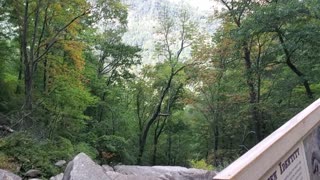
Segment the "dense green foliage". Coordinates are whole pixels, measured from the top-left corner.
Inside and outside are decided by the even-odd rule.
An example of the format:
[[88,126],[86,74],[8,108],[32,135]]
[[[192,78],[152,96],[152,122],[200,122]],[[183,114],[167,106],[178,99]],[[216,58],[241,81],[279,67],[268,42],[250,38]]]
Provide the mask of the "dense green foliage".
[[24,4],[13,0],[0,0],[0,168],[8,169],[22,174],[32,168],[42,169],[43,177],[49,177],[63,170],[53,164],[59,160],[69,160],[77,153],[84,152],[101,164],[181,165],[207,169],[219,169],[224,167],[256,144],[317,98],[320,94],[320,63],[319,59],[320,27],[320,7],[317,0],[258,0],[220,1],[226,8],[214,16],[220,19],[221,25],[212,36],[202,32],[194,21],[186,8],[179,9],[179,13],[170,13],[170,8],[164,7],[159,13],[154,56],[156,63],[143,64],[140,47],[130,46],[121,41],[127,27],[127,7],[118,0],[104,0],[91,4],[85,0],[24,0]]

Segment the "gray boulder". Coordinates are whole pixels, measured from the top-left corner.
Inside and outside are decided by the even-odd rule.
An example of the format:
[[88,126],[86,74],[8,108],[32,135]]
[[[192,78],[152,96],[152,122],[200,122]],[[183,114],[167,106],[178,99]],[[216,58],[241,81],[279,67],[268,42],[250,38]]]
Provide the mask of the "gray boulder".
[[171,173],[171,175],[170,179],[179,180],[212,180],[216,173],[212,171],[208,171],[198,170],[199,171],[193,170],[186,170],[188,171],[175,172]]
[[50,178],[49,180],[62,180],[64,175],[65,174],[61,173],[55,176]]
[[106,170],[106,174],[112,179],[121,180],[161,180],[160,178],[162,174],[147,166],[136,166],[122,165],[116,166],[113,168],[107,165],[103,165],[103,166]]
[[64,175],[62,180],[111,180],[105,173],[102,167],[98,165],[89,158],[86,154],[82,153],[80,153],[71,161],[68,164],[65,170]]
[[212,171],[208,171],[199,169],[192,169],[194,168],[189,169],[184,167],[174,166],[151,166],[153,167],[147,166],[128,166],[122,165],[120,166],[115,166],[114,168],[116,173],[108,173],[109,176],[113,178],[116,177],[120,180],[140,180],[138,179],[145,180],[180,180],[212,180],[216,173]]
[[127,175],[112,171],[108,171],[110,172],[107,172],[107,174],[111,179],[116,180],[163,180],[161,179],[160,178],[156,176],[140,175]]
[[42,172],[40,170],[34,169],[30,169],[32,170],[28,170],[25,174],[25,176],[31,178],[35,178],[41,176]]
[[85,153],[79,153],[73,160],[69,162],[67,166],[64,174],[60,174],[54,177],[50,178],[50,180],[212,180],[216,173],[212,171],[208,171],[204,170],[174,166],[138,166],[120,165],[113,167],[106,165],[100,166],[93,162]]
[[136,175],[153,176],[159,176],[164,174],[168,172],[168,171],[161,169],[156,169],[150,166],[139,166],[121,165],[117,165],[119,166],[115,166],[114,169],[117,172],[126,175]]
[[3,180],[22,180],[22,178],[8,171],[0,169],[0,179]]
[[108,165],[102,165],[102,169],[103,168],[105,172],[114,171],[113,167],[112,167]]
[[60,160],[56,162],[55,165],[55,166],[62,167],[63,167],[64,164],[65,166],[66,162],[65,160]]

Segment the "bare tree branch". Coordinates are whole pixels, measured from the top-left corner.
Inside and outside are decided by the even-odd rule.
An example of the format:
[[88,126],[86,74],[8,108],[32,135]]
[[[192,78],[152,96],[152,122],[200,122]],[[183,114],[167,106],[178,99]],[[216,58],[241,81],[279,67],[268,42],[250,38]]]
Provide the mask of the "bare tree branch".
[[52,47],[56,42],[57,41],[57,37],[68,27],[74,22],[81,17],[86,15],[91,11],[88,9],[86,10],[81,14],[75,17],[68,23],[59,30],[56,33],[51,39],[48,44],[47,48],[40,56],[35,59],[33,63],[35,64],[36,63],[40,61],[43,56],[47,54]]

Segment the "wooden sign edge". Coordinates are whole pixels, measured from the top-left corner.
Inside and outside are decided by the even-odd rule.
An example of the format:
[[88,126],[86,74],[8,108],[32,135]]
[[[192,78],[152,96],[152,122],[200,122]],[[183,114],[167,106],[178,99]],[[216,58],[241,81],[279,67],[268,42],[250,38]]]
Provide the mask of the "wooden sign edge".
[[243,155],[218,174],[212,179],[217,180],[245,180],[252,179],[257,180],[263,176],[265,172],[259,172],[256,167],[258,167],[266,171],[288,152],[294,146],[298,143],[319,123],[320,115],[320,106],[320,99],[318,99],[279,128]]

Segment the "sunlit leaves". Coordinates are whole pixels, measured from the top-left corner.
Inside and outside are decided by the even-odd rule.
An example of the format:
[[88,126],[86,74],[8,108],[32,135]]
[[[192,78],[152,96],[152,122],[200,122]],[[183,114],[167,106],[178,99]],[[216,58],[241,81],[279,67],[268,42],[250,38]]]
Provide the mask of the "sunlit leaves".
[[63,47],[67,54],[73,62],[75,66],[75,68],[79,70],[80,72],[84,67],[85,61],[82,54],[83,53],[84,45],[83,43],[78,41],[74,41],[70,40],[71,41],[65,40],[62,43]]
[[89,106],[94,105],[97,99],[89,93],[89,91],[82,85],[77,81],[76,77],[56,76],[55,84],[50,93],[50,98],[49,96],[45,104],[45,106],[51,111],[60,114],[64,116],[75,118],[89,118],[83,115],[82,115],[84,110]]

